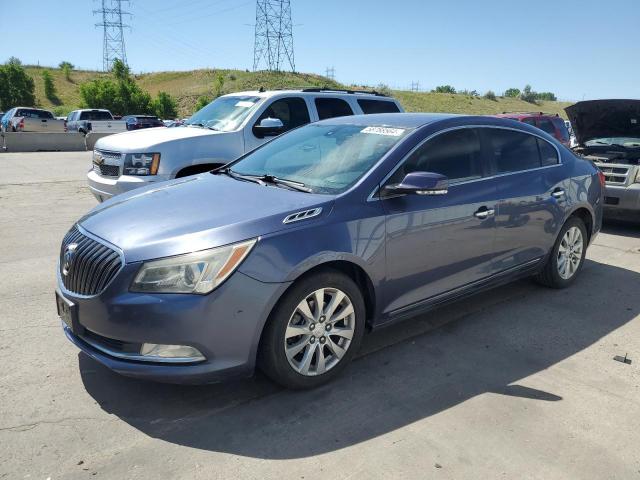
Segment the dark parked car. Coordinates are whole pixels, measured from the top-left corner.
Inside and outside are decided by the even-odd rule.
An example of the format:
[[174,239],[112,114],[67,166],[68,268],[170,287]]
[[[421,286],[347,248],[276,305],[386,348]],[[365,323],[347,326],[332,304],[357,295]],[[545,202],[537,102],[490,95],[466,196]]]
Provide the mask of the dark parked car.
[[498,117],[507,118],[525,123],[536,127],[544,131],[557,139],[561,143],[566,146],[570,146],[570,134],[564,120],[556,114],[546,114],[542,112],[529,112],[521,113],[517,112],[509,113],[506,112],[502,114],[496,115]]
[[591,162],[579,158],[549,135],[523,123],[489,117],[398,113],[334,118],[291,130],[218,170],[144,187],[100,204],[76,223],[62,241],[58,274],[57,304],[66,336],[90,356],[120,374],[177,383],[202,383],[251,374],[256,364],[278,383],[295,388],[314,387],[335,377],[355,355],[367,327],[375,328],[410,317],[444,303],[522,277],[534,276],[545,285],[561,289],[571,284],[582,268],[587,247],[601,227],[603,178]]
[[126,126],[127,130],[135,130],[147,128],[157,127],[161,127],[165,126],[163,122],[156,116],[144,115],[128,115],[121,118],[126,121]]

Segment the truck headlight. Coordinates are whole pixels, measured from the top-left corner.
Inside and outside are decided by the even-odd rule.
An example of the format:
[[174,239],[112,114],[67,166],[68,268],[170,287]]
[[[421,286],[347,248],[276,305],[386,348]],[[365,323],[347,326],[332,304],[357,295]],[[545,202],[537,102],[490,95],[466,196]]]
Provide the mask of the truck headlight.
[[160,153],[136,153],[132,154],[126,154],[123,171],[124,175],[136,175],[141,176],[152,175],[156,175],[160,164]]
[[256,243],[257,239],[247,241],[216,248],[143,263],[130,288],[131,292],[152,293],[183,293],[206,294],[212,291],[231,275],[248,254]]

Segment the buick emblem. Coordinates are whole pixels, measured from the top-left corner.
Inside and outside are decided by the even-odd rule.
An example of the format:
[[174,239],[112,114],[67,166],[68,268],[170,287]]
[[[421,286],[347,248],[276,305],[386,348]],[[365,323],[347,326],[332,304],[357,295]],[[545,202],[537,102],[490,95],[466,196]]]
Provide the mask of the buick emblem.
[[77,250],[78,244],[76,243],[71,243],[65,248],[63,256],[62,271],[63,276],[67,276],[71,268],[75,254],[76,248]]

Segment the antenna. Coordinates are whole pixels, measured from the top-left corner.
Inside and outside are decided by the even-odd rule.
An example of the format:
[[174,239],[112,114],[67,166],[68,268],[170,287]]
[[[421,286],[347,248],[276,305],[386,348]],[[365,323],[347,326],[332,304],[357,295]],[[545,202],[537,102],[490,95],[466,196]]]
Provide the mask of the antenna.
[[102,9],[93,11],[94,14],[100,14],[102,17],[102,22],[96,23],[95,27],[103,27],[104,32],[103,47],[103,71],[111,71],[114,59],[119,58],[126,66],[127,62],[123,29],[130,26],[122,23],[123,16],[131,14],[122,10],[122,3],[130,0],[101,0]]
[[295,71],[295,66],[293,44],[293,37],[290,0],[256,0],[256,15],[253,70],[257,71],[262,64],[267,70],[280,71],[286,61],[292,70]]

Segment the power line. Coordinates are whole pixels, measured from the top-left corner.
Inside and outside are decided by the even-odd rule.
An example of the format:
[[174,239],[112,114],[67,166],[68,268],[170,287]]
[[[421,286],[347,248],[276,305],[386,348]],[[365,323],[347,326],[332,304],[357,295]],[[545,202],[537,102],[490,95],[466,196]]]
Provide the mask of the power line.
[[286,60],[292,71],[295,71],[295,65],[293,45],[293,37],[290,0],[256,0],[256,16],[254,50],[254,60],[253,71],[257,70],[262,64],[270,71],[280,71]]
[[131,14],[122,10],[122,2],[127,2],[130,0],[101,0],[102,9],[93,11],[93,13],[102,15],[102,22],[96,23],[95,27],[103,27],[103,70],[107,71],[111,70],[113,62],[116,58],[127,64],[124,36],[123,29],[130,26],[123,24],[123,16]]

